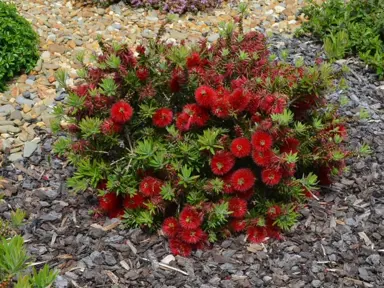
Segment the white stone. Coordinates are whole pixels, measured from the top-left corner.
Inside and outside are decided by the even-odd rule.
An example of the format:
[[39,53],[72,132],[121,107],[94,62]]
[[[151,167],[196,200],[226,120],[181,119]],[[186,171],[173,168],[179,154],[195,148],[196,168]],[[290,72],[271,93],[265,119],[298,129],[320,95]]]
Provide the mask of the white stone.
[[278,5],[274,7],[274,9],[276,12],[277,13],[282,13],[286,8],[279,5]]

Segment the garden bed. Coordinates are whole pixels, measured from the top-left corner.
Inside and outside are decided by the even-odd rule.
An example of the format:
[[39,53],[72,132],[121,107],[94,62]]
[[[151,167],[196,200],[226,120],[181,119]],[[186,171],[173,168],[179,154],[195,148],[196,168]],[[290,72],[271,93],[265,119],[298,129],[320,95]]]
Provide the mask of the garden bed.
[[[97,198],[88,192],[76,196],[70,195],[65,186],[65,179],[71,172],[72,168],[51,154],[53,138],[42,130],[41,135],[42,140],[36,152],[28,159],[24,159],[21,165],[11,164],[2,170],[2,176],[9,180],[8,193],[14,194],[0,205],[0,209],[7,217],[10,207],[26,209],[30,217],[23,234],[28,240],[28,250],[40,261],[47,261],[53,267],[60,268],[62,276],[57,279],[57,287],[64,287],[68,283],[82,287],[111,287],[115,284],[121,287],[332,287],[343,285],[350,287],[382,287],[383,283],[384,263],[383,259],[384,215],[384,202],[382,192],[384,188],[383,170],[384,164],[384,118],[382,114],[383,92],[375,76],[364,68],[358,60],[351,59],[346,62],[351,71],[347,77],[350,88],[345,92],[350,102],[342,108],[342,114],[351,118],[349,133],[349,145],[356,146],[363,140],[371,146],[373,154],[365,159],[352,159],[350,172],[321,194],[320,199],[311,201],[308,208],[301,211],[301,220],[292,232],[284,234],[285,241],[272,240],[262,244],[245,243],[243,235],[217,244],[212,249],[194,252],[191,258],[176,257],[169,265],[183,271],[164,270],[158,262],[171,254],[166,241],[162,236],[146,234],[137,229],[125,230],[115,226],[115,222],[101,218],[96,219],[88,213],[97,205]],[[290,60],[301,55],[309,65],[321,53],[320,47],[307,40],[295,40],[275,36],[270,41],[271,49],[289,49]],[[359,120],[360,107],[365,107],[370,116],[368,120]],[[340,101],[340,92],[329,96],[331,101]]]

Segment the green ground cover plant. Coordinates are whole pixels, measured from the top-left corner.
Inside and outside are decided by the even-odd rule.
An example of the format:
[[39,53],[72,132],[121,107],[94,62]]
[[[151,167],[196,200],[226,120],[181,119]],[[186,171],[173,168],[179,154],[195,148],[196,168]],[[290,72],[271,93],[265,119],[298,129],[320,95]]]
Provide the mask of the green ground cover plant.
[[353,55],[357,55],[366,63],[374,69],[381,79],[384,75],[384,1],[378,0],[353,0],[349,1],[337,0],[328,0],[319,5],[312,0],[308,0],[309,4],[301,10],[310,21],[303,23],[301,28],[296,31],[296,35],[303,35],[310,32],[314,37],[318,37],[323,41],[326,54],[332,60],[339,59]]

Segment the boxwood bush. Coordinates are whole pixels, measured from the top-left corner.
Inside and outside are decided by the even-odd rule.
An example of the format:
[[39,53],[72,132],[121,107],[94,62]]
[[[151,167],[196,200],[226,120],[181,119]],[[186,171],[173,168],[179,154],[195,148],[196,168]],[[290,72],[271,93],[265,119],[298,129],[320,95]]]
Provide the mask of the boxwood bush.
[[38,36],[32,28],[29,22],[18,14],[16,7],[14,5],[5,3],[0,1],[0,91],[4,90],[6,82],[7,81],[22,71],[29,72],[34,66],[39,57],[38,50],[38,46],[39,40]]

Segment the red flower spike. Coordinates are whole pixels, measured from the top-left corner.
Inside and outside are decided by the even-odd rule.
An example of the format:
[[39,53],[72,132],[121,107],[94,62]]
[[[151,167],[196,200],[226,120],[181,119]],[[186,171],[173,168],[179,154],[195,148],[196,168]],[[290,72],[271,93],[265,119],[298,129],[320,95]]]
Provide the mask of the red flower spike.
[[126,123],[127,122],[132,118],[133,114],[133,110],[131,106],[127,103],[123,101],[121,101],[114,104],[111,109],[111,117],[112,121],[116,123],[121,125]]
[[203,219],[202,217],[194,208],[190,207],[185,207],[180,214],[179,219],[180,224],[183,229],[192,230],[197,229],[202,223]]
[[234,156],[238,158],[243,158],[249,156],[252,148],[251,143],[247,138],[243,137],[239,138],[237,138],[232,141],[231,147],[231,151]]
[[164,234],[165,235],[170,238],[175,237],[177,234],[179,230],[179,226],[178,221],[175,217],[169,217],[164,220],[162,226],[162,230]]
[[241,168],[234,172],[231,177],[231,183],[233,187],[236,191],[244,192],[252,188],[256,180],[256,179],[251,169],[245,168]]
[[231,221],[230,224],[231,229],[235,232],[240,232],[245,230],[247,225],[246,221],[242,219],[235,219]]
[[123,208],[118,208],[113,210],[108,213],[108,217],[112,219],[114,218],[118,218],[120,219],[124,216],[125,212]]
[[284,143],[282,147],[280,147],[280,151],[281,153],[285,153],[289,154],[290,153],[294,153],[298,152],[298,146],[300,145],[300,141],[295,138],[287,138]]
[[282,212],[280,206],[276,205],[269,207],[267,211],[267,214],[270,219],[274,220],[278,218],[281,214]]
[[143,67],[141,67],[137,70],[136,71],[136,75],[139,80],[144,82],[149,76],[149,70]]
[[212,172],[216,175],[223,175],[227,173],[232,169],[235,164],[235,157],[229,152],[223,151],[219,151],[212,157],[211,164],[211,168]]
[[229,200],[229,211],[232,211],[231,216],[235,218],[243,218],[246,214],[248,210],[247,207],[247,203],[245,200],[238,198],[233,198]]
[[244,111],[249,103],[251,99],[250,94],[246,93],[242,88],[237,88],[237,89],[233,91],[229,98],[229,102],[233,110],[234,110],[238,113]]
[[211,112],[217,117],[221,119],[225,119],[229,117],[231,106],[226,96],[223,98],[219,99],[212,105]]
[[191,244],[195,244],[202,240],[205,233],[204,232],[201,228],[196,228],[198,229],[192,230],[183,229],[180,234],[181,239],[185,242]]
[[272,136],[266,132],[262,131],[256,131],[252,136],[252,144],[255,150],[263,152],[268,150],[272,147],[273,141]]
[[318,176],[319,184],[321,185],[328,186],[332,184],[331,173],[331,168],[325,166],[321,166],[317,175]]
[[192,69],[192,68],[200,66],[201,62],[200,56],[199,53],[195,52],[194,52],[185,60],[187,60],[186,63],[188,69]]
[[114,134],[120,133],[122,130],[122,126],[112,121],[112,119],[106,119],[101,125],[101,131],[104,135],[108,135],[110,136]]
[[163,128],[171,124],[172,122],[173,117],[173,113],[171,109],[165,108],[159,108],[154,114],[152,118],[153,125],[160,128]]
[[118,196],[115,193],[111,192],[99,197],[99,207],[104,211],[108,212],[114,210],[119,207],[120,203]]
[[176,255],[180,255],[184,257],[188,257],[191,255],[192,249],[191,245],[183,242],[175,238],[173,238],[169,240],[169,244],[170,248],[172,254],[176,256]]
[[129,195],[125,197],[123,202],[123,206],[128,209],[134,209],[139,208],[144,206],[144,203],[145,199],[141,194],[137,194],[133,196],[129,196]]
[[264,227],[251,227],[247,229],[247,239],[252,243],[260,243],[264,241],[267,236],[266,232]]
[[252,158],[254,162],[258,165],[262,167],[265,167],[271,164],[273,155],[273,153],[271,150],[267,150],[262,152],[260,151],[254,150],[252,153]]
[[209,120],[209,116],[208,112],[201,107],[196,104],[188,104],[186,105],[185,105],[182,112],[187,114],[190,118],[190,123],[197,126],[201,127],[205,126],[208,120]]
[[232,186],[231,182],[231,178],[232,174],[228,174],[224,176],[222,180],[224,181],[224,183],[223,192],[227,194],[231,194],[235,192],[234,188]]
[[140,186],[140,192],[144,194],[146,196],[155,196],[160,194],[163,183],[162,181],[156,178],[149,176],[147,176],[141,181]]
[[267,168],[262,170],[262,180],[266,185],[271,186],[277,185],[280,181],[282,177],[282,173],[280,169],[271,168]]
[[238,197],[247,201],[248,201],[253,197],[254,193],[254,189],[253,188],[246,191],[242,192],[238,192],[236,193]]
[[188,131],[190,129],[192,121],[192,117],[190,116],[186,113],[180,113],[177,117],[176,122],[176,126],[179,131],[184,132]]

